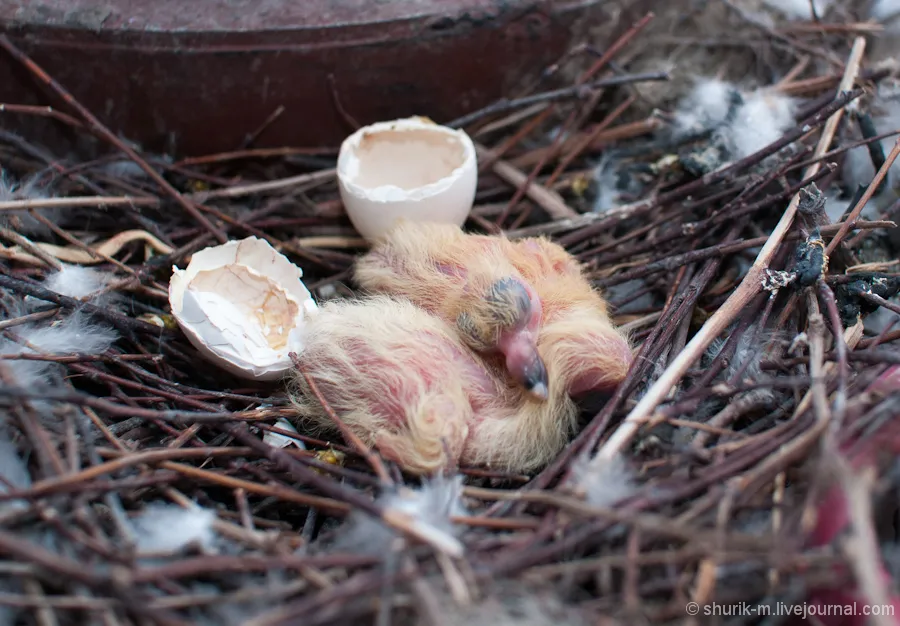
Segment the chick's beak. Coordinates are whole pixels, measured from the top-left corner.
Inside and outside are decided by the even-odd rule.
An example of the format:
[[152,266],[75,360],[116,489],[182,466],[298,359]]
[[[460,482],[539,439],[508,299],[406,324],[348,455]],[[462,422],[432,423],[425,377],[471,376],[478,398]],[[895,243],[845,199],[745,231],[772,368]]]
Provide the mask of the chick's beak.
[[519,330],[502,335],[498,346],[505,356],[506,368],[512,378],[519,384],[535,399],[542,401],[548,399],[549,391],[548,373],[544,362],[539,355],[534,335],[526,331]]
[[548,374],[544,363],[535,350],[534,358],[522,369],[522,383],[530,395],[536,399],[543,401],[547,399],[549,391],[548,388]]

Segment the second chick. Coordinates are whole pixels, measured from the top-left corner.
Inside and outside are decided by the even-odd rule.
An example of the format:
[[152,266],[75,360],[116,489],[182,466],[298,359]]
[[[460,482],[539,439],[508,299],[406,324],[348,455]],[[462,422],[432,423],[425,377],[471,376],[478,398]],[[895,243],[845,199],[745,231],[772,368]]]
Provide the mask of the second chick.
[[[376,295],[365,300],[328,302],[307,325],[299,364],[312,379],[328,405],[366,443],[411,473],[427,474],[457,465],[479,465],[510,472],[527,472],[545,465],[564,447],[576,424],[578,410],[566,391],[564,379],[551,380],[546,401],[538,401],[513,382],[500,369],[473,352],[449,323],[404,299]],[[333,432],[334,425],[301,374],[296,376],[292,399],[306,425]]]

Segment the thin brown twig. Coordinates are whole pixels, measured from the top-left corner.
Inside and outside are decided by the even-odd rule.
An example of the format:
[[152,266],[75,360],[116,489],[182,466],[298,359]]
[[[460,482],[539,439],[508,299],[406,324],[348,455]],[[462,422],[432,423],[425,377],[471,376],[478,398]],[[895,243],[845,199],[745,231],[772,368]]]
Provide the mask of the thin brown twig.
[[351,446],[368,462],[379,478],[386,485],[392,485],[393,481],[387,471],[379,456],[372,451],[340,418],[333,410],[304,366],[296,353],[290,352],[290,357],[295,366],[304,378],[311,391],[321,405],[323,409]]
[[142,169],[146,174],[187,211],[189,215],[205,228],[223,244],[227,239],[226,235],[218,228],[212,224],[153,168],[130,147],[114,134],[87,109],[76,100],[73,95],[48,74],[27,55],[17,47],[4,35],[0,35],[0,45],[12,56],[21,63],[39,79],[59,95],[66,103],[77,111],[91,127],[113,145],[124,153]]
[[[617,455],[676,382],[716,337],[725,329],[747,302],[761,292],[763,275],[792,223],[799,201],[799,193],[791,201],[775,229],[758,255],[751,268],[739,286],[711,318],[707,320],[690,342],[648,391],[619,427],[600,449],[595,457],[598,462],[608,461]],[[848,91],[852,86],[857,76],[866,44],[865,39],[856,38],[838,93]],[[828,150],[843,114],[843,109],[839,109],[829,118],[817,145],[816,154],[822,154]],[[818,161],[805,172],[804,178],[811,176],[820,169]]]

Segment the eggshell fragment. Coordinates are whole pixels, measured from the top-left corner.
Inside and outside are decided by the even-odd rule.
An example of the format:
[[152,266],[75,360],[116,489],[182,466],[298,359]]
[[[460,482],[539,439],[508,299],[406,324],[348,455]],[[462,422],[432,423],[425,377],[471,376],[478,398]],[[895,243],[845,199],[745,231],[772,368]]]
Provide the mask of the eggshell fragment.
[[[301,449],[307,449],[302,440],[293,438],[280,433],[267,430],[263,437],[263,442],[277,448],[284,448],[293,445]],[[286,418],[280,418],[275,422],[274,426],[284,431],[299,435],[297,430]]]
[[186,269],[174,268],[169,287],[169,299],[173,315],[189,340],[208,360],[239,377],[254,380],[274,380],[283,376],[292,366],[289,353],[302,351],[301,333],[306,317],[317,313],[318,308],[310,293],[302,283],[302,270],[277,251],[265,240],[251,237],[208,248],[194,254]]
[[341,197],[349,218],[360,235],[371,241],[386,233],[398,219],[450,223],[460,226],[464,223],[473,206],[477,182],[477,159],[474,144],[465,132],[438,125],[425,118],[413,117],[374,124],[360,129],[343,142],[338,158],[337,175]]

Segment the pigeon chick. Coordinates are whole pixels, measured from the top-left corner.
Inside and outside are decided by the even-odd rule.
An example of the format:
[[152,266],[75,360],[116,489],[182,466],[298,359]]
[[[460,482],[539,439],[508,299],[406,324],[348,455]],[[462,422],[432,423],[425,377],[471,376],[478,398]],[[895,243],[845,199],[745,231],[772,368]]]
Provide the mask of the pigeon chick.
[[[541,401],[510,380],[503,368],[481,357],[466,344],[452,325],[405,299],[378,295],[363,300],[327,302],[307,325],[298,365],[313,381],[323,400],[361,440],[411,473],[430,474],[458,465],[483,466],[510,472],[527,472],[547,464],[563,447],[575,428],[578,411],[561,381],[551,380],[546,399]],[[296,374],[291,390],[292,400],[305,427],[321,431],[335,431],[335,425],[301,373]]]
[[[561,376],[572,394],[606,390],[622,381],[633,359],[629,340],[614,327],[608,315],[606,302],[584,275],[580,263],[560,246],[542,237],[513,241],[505,237],[467,234],[454,225],[406,221],[397,225],[356,262],[355,278],[359,285],[370,292],[403,296],[454,325],[466,343],[487,358],[499,352],[504,356],[507,374],[538,398],[546,398],[551,376]],[[547,347],[561,342],[565,347],[554,351],[556,363],[547,362]]]
[[442,224],[418,223],[404,220],[378,241],[368,253],[359,258],[355,266],[354,277],[359,285],[370,292],[406,297],[414,303],[453,324],[467,345],[483,355],[502,355],[508,373],[537,399],[546,400],[548,392],[547,371],[537,351],[537,334],[542,317],[541,302],[534,289],[514,267],[501,249],[488,239],[472,238],[456,227]]

